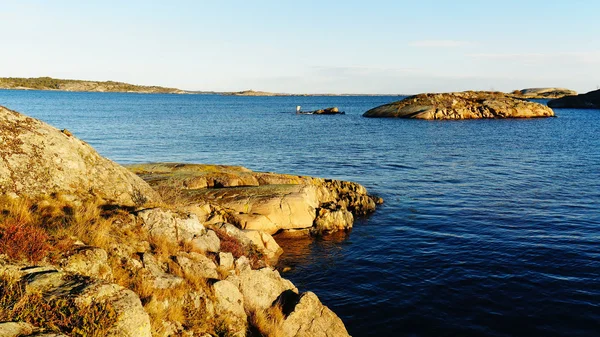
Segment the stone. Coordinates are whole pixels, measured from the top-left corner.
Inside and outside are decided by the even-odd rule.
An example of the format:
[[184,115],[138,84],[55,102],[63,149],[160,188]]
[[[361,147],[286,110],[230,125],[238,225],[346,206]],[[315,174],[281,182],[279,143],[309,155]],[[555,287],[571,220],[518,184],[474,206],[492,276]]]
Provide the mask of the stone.
[[110,327],[106,337],[151,337],[150,319],[142,306],[140,299],[134,292],[119,285],[77,274],[60,271],[50,266],[44,267],[28,267],[17,269],[4,267],[2,275],[25,283],[25,293],[41,293],[45,297],[51,297],[59,299],[73,299],[76,306],[83,306],[98,302],[107,302],[114,308],[117,319],[114,325]]
[[269,308],[282,292],[286,290],[291,290],[297,293],[297,288],[288,280],[284,279],[280,276],[279,272],[273,269],[267,267],[257,270],[245,269],[239,273],[240,284],[239,288],[243,296],[246,310],[254,311],[259,310],[263,310]]
[[319,209],[319,215],[315,221],[315,225],[313,229],[315,234],[323,233],[328,232],[334,232],[340,230],[348,230],[352,228],[353,223],[354,219],[352,213],[344,209],[334,210],[330,210],[325,208]]
[[242,229],[249,229],[260,230],[272,235],[282,229],[311,228],[315,217],[315,210],[318,206],[318,202],[315,187],[310,185],[267,185],[249,188],[239,188],[207,189],[194,191],[194,197],[203,200],[208,200],[228,210],[231,222]]
[[144,270],[148,272],[148,276],[151,281],[152,286],[156,289],[169,289],[174,288],[183,283],[183,279],[182,278],[165,272],[165,270],[157,260],[153,254],[149,253],[143,253],[142,258],[143,266]]
[[84,246],[76,246],[73,250],[71,254],[64,258],[59,264],[62,268],[65,271],[87,276],[103,279],[107,281],[112,281],[113,277],[112,270],[108,263],[108,257],[106,251],[98,247]]
[[227,330],[234,335],[245,335],[245,331],[247,330],[247,316],[244,307],[244,300],[243,296],[236,286],[231,281],[223,280],[215,283],[213,286],[215,298],[216,298],[215,309],[218,316],[224,317],[229,324]]
[[23,322],[4,322],[0,324],[0,337],[17,337],[29,335],[33,333],[37,329],[29,323]]
[[195,251],[207,252],[211,252],[216,253],[220,251],[220,240],[216,234],[213,230],[207,230],[205,233],[192,239],[190,242],[191,249]]
[[210,279],[219,279],[217,271],[217,267],[213,261],[204,255],[195,252],[187,253],[180,252],[175,258],[175,262],[179,264],[185,274],[193,275],[199,277]]
[[180,215],[168,210],[164,210],[159,208],[141,210],[137,215],[151,236],[164,238],[172,242],[189,241],[206,233],[206,229],[199,221],[195,214]]
[[235,269],[240,273],[251,269],[250,263],[249,259],[245,256],[240,256],[235,262]]
[[363,114],[364,117],[388,117],[435,120],[470,119],[493,118],[521,118],[550,117],[554,116],[554,112],[547,106],[517,98],[498,92],[483,92],[467,91],[465,92],[430,94],[421,94],[408,97],[400,101],[387,104],[371,109]]
[[149,202],[160,200],[158,194],[144,181],[121,166],[101,156],[88,144],[49,125],[38,120],[0,106],[0,157],[4,160],[0,160],[0,194],[12,194],[31,197],[58,193],[74,201],[99,198],[108,202],[122,205],[139,206]]
[[252,242],[258,249],[262,253],[263,253],[269,262],[270,265],[275,265],[279,257],[283,252],[283,249],[279,245],[273,238],[272,236],[267,233],[261,231],[253,230],[244,230],[243,234],[252,241]]
[[234,268],[234,258],[232,254],[228,252],[220,252],[218,253],[219,259],[219,266],[224,269],[229,270]]
[[118,319],[116,323],[107,333],[105,337],[151,337],[151,328],[150,319],[143,307],[137,294],[130,290],[115,284],[96,284],[98,285],[88,287],[78,298],[79,302],[84,302],[88,303],[100,301],[106,301],[111,303],[117,314]]
[[551,108],[562,108],[585,109],[600,109],[600,90],[595,90],[585,94],[581,94],[574,96],[567,96],[549,101],[548,104]]
[[349,336],[349,335],[341,319],[327,307],[323,305],[315,294],[311,292],[306,292],[301,295],[299,301],[289,315],[284,320],[282,326],[285,337],[310,337]]
[[299,111],[296,113],[301,114],[306,114],[325,115],[345,114],[345,112],[340,112],[338,108],[336,107],[330,107],[328,108],[320,109],[312,111]]

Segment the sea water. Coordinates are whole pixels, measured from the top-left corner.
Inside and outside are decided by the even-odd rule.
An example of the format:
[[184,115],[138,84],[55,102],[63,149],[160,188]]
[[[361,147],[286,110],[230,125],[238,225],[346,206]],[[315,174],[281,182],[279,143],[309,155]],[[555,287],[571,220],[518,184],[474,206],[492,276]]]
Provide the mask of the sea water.
[[[94,146],[102,155],[122,164],[161,161],[242,165],[254,170],[318,176],[356,181],[386,200],[373,215],[357,220],[353,231],[310,240],[302,239],[281,242],[286,250],[280,265],[293,268],[284,274],[303,291],[312,291],[342,318],[352,336],[598,336],[600,332],[600,110],[555,109],[557,118],[533,119],[448,121],[362,118],[364,111],[403,97],[381,96],[238,97],[234,96],[101,93],[79,93],[0,90],[0,104],[65,129]],[[294,114],[297,104],[307,111],[336,105],[345,115],[322,116]]]

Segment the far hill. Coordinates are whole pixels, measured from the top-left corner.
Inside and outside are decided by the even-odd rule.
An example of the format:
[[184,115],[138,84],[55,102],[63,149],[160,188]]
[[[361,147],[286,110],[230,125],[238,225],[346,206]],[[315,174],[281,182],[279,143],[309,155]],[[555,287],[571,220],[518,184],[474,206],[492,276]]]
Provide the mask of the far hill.
[[146,93],[187,93],[180,89],[155,86],[144,86],[112,81],[92,81],[64,79],[58,79],[47,77],[40,77],[36,78],[0,78],[0,89],[40,90],[72,91],[81,92],[123,92]]

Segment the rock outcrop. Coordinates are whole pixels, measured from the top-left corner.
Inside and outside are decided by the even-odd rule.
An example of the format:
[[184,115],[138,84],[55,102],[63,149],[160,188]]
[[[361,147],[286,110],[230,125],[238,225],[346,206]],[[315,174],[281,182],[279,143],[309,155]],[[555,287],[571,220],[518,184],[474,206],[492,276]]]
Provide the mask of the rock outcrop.
[[600,109],[600,90],[596,90],[587,93],[574,96],[567,96],[549,101],[548,106],[555,108],[562,108],[585,109]]
[[101,156],[90,146],[65,130],[61,131],[38,120],[0,106],[0,168],[0,194],[35,196],[57,194],[61,194],[76,199],[101,198],[107,202],[123,205],[140,205],[159,198],[156,192],[145,182],[121,166]]
[[411,96],[399,101],[383,105],[372,109],[362,115],[366,117],[390,117],[435,120],[477,119],[488,118],[519,118],[550,117],[554,116],[554,112],[545,105],[511,97],[499,92],[480,92],[468,91],[466,92],[430,94],[422,94]]
[[[320,336],[349,336],[340,319],[311,293],[303,294],[270,265],[282,251],[269,232],[284,230],[329,231],[349,228],[354,216],[373,211],[379,199],[368,195],[363,187],[354,183],[316,178],[255,172],[243,168],[202,165],[161,164],[131,168],[157,187],[168,187],[180,195],[180,203],[145,203],[160,199],[152,187],[129,171],[100,156],[90,147],[67,132],[61,132],[34,119],[0,107],[0,224],[0,321],[0,333],[9,336],[66,336],[151,337],[226,335],[243,337],[253,329],[278,330],[281,337]],[[297,299],[293,304],[279,305],[282,297]],[[278,314],[259,322],[268,312]],[[261,223],[267,231],[257,230]]]
[[298,114],[305,114],[324,115],[328,115],[345,114],[345,112],[343,111],[339,111],[339,108],[335,107],[328,107],[330,108],[321,109],[310,111],[297,111]]
[[245,230],[258,230],[270,234],[285,232],[322,233],[348,229],[352,227],[355,215],[360,216],[374,211],[381,199],[369,195],[364,187],[356,183],[311,177],[259,172],[254,172],[246,168],[210,165],[161,163],[127,166],[133,171],[156,188],[165,187],[175,188],[180,194],[186,209],[197,214],[200,219],[209,223],[229,222]]
[[[105,322],[109,322],[111,326],[103,327],[106,331],[105,336],[118,337],[151,337],[151,329],[149,316],[144,310],[139,298],[134,292],[116,284],[111,284],[78,274],[68,273],[52,267],[32,267],[7,264],[0,260],[0,279],[5,280],[11,280],[11,284],[21,287],[21,292],[14,291],[13,305],[17,306],[21,302],[28,302],[33,305],[39,300],[39,307],[28,308],[28,310],[50,310],[44,308],[44,304],[49,308],[71,312],[71,315],[76,315],[80,312],[85,312],[93,305],[103,304],[107,305],[103,309],[109,308],[114,313],[104,312],[96,313],[100,315],[108,315]],[[71,306],[71,308],[58,309],[64,306]],[[2,295],[6,297],[5,291],[3,288]],[[45,313],[40,312],[36,314],[41,316]],[[3,283],[5,287],[9,283]]]
[[561,88],[526,88],[528,89],[514,90],[511,94],[515,96],[530,99],[554,99],[562,97],[567,96],[577,95],[577,92],[569,89]]

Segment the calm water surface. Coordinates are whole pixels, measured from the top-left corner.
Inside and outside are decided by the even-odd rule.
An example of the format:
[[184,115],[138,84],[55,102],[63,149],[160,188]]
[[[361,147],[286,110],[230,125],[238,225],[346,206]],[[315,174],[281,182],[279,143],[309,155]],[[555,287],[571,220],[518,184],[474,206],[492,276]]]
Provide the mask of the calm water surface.
[[[372,107],[400,99],[396,97],[236,97],[189,95],[162,95],[0,91],[0,104],[43,120],[59,128],[66,128],[96,148],[100,153],[120,163],[163,161],[242,165],[257,170],[320,176],[357,181],[387,202],[371,216],[358,221],[350,235],[332,235],[320,239],[283,242],[287,250],[282,263],[294,268],[286,275],[302,289],[316,292],[325,304],[341,316],[352,336],[600,336],[600,110],[555,110],[558,118],[523,120],[432,121],[361,118],[361,114]],[[296,104],[307,110],[336,105],[348,114],[341,116],[294,115]]]

